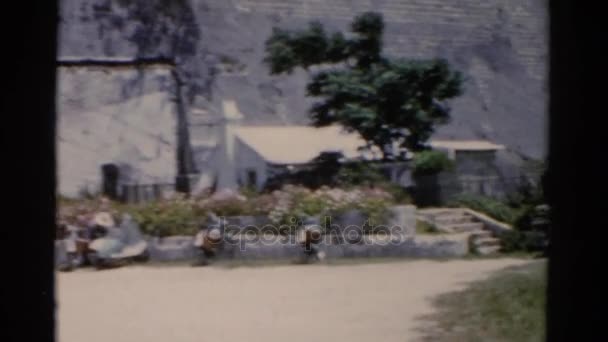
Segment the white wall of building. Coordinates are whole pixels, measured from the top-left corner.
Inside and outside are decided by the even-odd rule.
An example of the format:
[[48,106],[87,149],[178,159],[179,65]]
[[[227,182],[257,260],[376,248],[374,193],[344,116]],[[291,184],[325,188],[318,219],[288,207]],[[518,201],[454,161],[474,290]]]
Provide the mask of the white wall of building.
[[265,184],[269,177],[268,172],[269,167],[267,163],[257,152],[237,138],[236,141],[236,150],[237,170],[236,168],[238,182],[242,186],[248,186],[248,172],[255,172],[256,178],[255,187],[260,190]]

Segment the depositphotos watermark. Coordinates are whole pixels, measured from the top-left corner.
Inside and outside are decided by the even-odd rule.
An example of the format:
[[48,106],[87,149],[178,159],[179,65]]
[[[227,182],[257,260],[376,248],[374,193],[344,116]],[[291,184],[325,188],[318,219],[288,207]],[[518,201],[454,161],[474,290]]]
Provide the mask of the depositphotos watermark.
[[292,245],[325,244],[349,244],[385,246],[392,245],[399,245],[408,240],[412,237],[413,227],[402,226],[372,225],[367,221],[362,225],[353,225],[343,226],[332,224],[329,217],[325,224],[316,224],[302,225],[294,220],[289,224],[246,225],[228,224],[225,217],[220,217],[224,230],[220,241],[229,245],[238,245],[242,251],[252,244],[265,246],[280,245]]

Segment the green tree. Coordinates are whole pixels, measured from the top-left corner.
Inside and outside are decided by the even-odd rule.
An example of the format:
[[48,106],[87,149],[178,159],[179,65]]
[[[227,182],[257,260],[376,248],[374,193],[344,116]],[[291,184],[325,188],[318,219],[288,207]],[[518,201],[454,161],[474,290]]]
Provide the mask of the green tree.
[[441,171],[448,170],[454,167],[454,164],[448,157],[444,152],[438,151],[423,151],[416,154],[413,161],[413,176],[422,176],[435,175],[441,172]]
[[352,38],[340,32],[328,34],[321,23],[313,21],[306,30],[294,31],[274,28],[271,36],[266,42],[266,56],[264,60],[269,67],[271,74],[291,74],[295,68],[301,67],[309,72],[311,79],[307,87],[307,95],[319,99],[309,111],[313,125],[319,127],[338,123],[349,131],[357,131],[366,141],[368,147],[376,146],[382,151],[384,158],[393,158],[395,153],[392,147],[395,143],[412,151],[426,150],[426,142],[432,134],[436,125],[446,123],[450,117],[450,110],[445,101],[461,94],[463,77],[460,72],[452,70],[447,61],[441,59],[419,60],[388,58],[382,54],[383,19],[381,15],[373,12],[367,12],[356,17],[351,26]]

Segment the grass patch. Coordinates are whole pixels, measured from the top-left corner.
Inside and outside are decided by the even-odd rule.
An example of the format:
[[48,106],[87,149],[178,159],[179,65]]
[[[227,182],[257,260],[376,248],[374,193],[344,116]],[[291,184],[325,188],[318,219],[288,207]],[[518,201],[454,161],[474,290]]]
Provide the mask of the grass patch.
[[439,312],[424,318],[435,323],[432,327],[425,329],[425,341],[494,341],[499,342],[506,341],[544,341],[545,331],[546,262],[538,261],[524,266],[510,268],[494,276],[487,280],[475,283],[463,291],[456,292],[443,295],[436,299],[435,303]]
[[466,207],[487,215],[492,218],[499,221],[513,225],[521,213],[519,209],[513,208],[506,204],[498,200],[489,197],[474,195],[460,195],[453,199],[449,204],[450,207]]
[[436,235],[441,233],[434,225],[427,222],[421,220],[417,220],[416,225],[416,234],[427,235]]

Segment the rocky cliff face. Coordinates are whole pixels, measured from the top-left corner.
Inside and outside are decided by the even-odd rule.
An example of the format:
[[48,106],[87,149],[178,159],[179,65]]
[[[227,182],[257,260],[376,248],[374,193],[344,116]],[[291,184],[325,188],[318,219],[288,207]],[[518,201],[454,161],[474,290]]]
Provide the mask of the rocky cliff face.
[[164,66],[152,66],[137,70],[129,68],[103,67],[59,67],[58,78],[60,90],[58,105],[59,120],[57,137],[59,192],[64,195],[72,197],[79,195],[81,191],[99,192],[102,165],[109,163],[119,166],[128,165],[131,170],[130,174],[125,174],[124,181],[153,182],[164,182],[173,183],[176,174],[177,130],[177,114],[174,96],[175,86],[171,70]]
[[[177,64],[175,71],[183,85],[182,98],[191,128],[191,140],[204,140],[205,130],[195,128],[204,125],[217,109],[222,100],[228,98],[236,100],[245,117],[245,125],[307,123],[307,112],[312,100],[306,98],[304,89],[308,75],[302,71],[286,76],[271,77],[263,64],[264,44],[273,26],[292,28],[304,27],[311,19],[319,19],[331,29],[346,29],[355,14],[369,10],[382,11],[387,22],[385,50],[392,56],[414,58],[445,57],[468,76],[465,95],[453,101],[453,121],[437,132],[437,137],[458,138],[486,138],[506,145],[515,152],[538,158],[544,156],[546,119],[547,11],[543,0],[355,0],[61,0],[59,58],[171,58]],[[78,105],[62,100],[60,114],[79,111],[81,107],[90,109],[114,103],[119,99],[96,95],[108,90],[94,82],[88,82]],[[134,98],[128,93],[132,85],[128,78],[117,77],[110,88],[123,89],[122,101]],[[74,88],[62,86],[59,93],[67,99]],[[157,126],[162,123],[149,118],[148,123]]]

